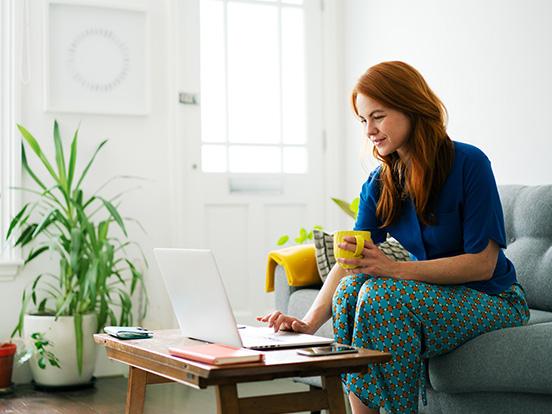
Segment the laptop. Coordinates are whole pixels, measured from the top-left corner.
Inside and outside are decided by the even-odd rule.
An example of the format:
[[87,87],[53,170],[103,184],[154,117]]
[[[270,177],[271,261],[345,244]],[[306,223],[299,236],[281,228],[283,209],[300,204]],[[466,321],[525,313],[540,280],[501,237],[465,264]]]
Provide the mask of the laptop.
[[159,267],[181,331],[184,336],[203,341],[253,349],[261,349],[295,347],[322,345],[333,343],[334,339],[311,335],[285,331],[274,332],[272,328],[267,327],[237,326],[213,253],[209,250],[186,249],[154,248],[154,254]]

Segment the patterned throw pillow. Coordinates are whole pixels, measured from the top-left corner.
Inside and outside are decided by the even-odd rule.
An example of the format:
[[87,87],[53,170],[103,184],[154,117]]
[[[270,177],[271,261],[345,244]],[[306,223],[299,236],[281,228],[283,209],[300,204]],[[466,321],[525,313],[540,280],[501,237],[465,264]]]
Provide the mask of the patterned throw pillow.
[[[333,235],[324,232],[319,230],[313,230],[313,236],[316,254],[316,260],[317,266],[321,280],[324,282],[331,269],[336,263],[333,250]],[[409,253],[395,238],[389,238],[384,242],[379,244],[378,246],[386,256],[395,261],[407,261],[412,260]]]
[[315,229],[313,232],[313,236],[316,254],[316,261],[320,279],[324,282],[331,269],[335,264],[336,262],[333,251],[333,235]]

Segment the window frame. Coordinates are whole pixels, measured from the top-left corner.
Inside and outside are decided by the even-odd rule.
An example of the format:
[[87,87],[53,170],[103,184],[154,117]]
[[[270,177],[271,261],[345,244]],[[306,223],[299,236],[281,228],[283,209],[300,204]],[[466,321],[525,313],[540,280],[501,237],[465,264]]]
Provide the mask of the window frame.
[[20,58],[21,51],[16,46],[16,34],[18,11],[20,6],[18,0],[3,0],[0,5],[0,33],[2,41],[0,49],[0,188],[0,281],[14,279],[23,262],[21,256],[21,249],[13,247],[12,241],[7,241],[6,236],[11,219],[17,212],[21,205],[21,195],[19,191],[14,191],[13,187],[19,187],[21,183],[21,142],[16,129],[16,123],[20,116],[19,98],[20,94],[20,84],[16,69]]
[[[300,4],[288,3],[282,0],[267,1],[263,0],[214,0],[222,3],[223,8],[224,46],[224,77],[225,97],[224,101],[225,115],[225,132],[224,140],[213,142],[203,140],[203,130],[201,133],[199,145],[199,159],[201,160],[199,168],[202,174],[232,177],[237,176],[258,176],[265,177],[270,176],[307,175],[311,172],[310,163],[310,148],[312,144],[309,139],[308,122],[308,109],[306,105],[307,98],[306,92],[308,81],[306,67],[304,72],[305,104],[305,141],[301,143],[284,143],[283,128],[283,113],[282,109],[283,77],[282,62],[283,58],[282,47],[283,36],[282,31],[282,9],[287,8],[302,9],[305,19],[308,12],[307,6],[304,2]],[[228,98],[229,94],[228,65],[228,50],[227,37],[228,15],[227,10],[229,3],[248,3],[278,8],[278,45],[279,79],[280,112],[279,116],[280,130],[279,141],[270,143],[258,142],[230,142],[229,137],[229,105]],[[232,147],[278,148],[280,155],[280,167],[279,171],[268,172],[264,171],[231,171],[230,151]],[[203,170],[204,146],[220,147],[225,149],[226,167],[224,171]],[[306,166],[305,171],[285,171],[284,151],[291,148],[303,149],[308,153],[305,160]],[[305,56],[305,65],[307,65],[308,56]],[[305,38],[305,47],[309,39]],[[323,10],[323,6],[321,2],[319,7]],[[203,113],[201,122],[203,125]]]

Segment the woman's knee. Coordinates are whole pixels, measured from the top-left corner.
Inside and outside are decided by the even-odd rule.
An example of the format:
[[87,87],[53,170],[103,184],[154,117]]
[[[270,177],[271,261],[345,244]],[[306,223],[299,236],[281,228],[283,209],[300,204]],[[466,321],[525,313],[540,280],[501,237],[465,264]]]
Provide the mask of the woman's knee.
[[359,307],[368,307],[371,309],[377,308],[380,306],[387,306],[400,300],[400,294],[401,288],[396,280],[390,278],[372,277],[365,281],[360,289],[357,302]]
[[342,278],[339,283],[333,296],[333,304],[334,308],[337,306],[341,306],[352,303],[356,304],[358,293],[364,282],[366,278],[364,275],[351,275]]

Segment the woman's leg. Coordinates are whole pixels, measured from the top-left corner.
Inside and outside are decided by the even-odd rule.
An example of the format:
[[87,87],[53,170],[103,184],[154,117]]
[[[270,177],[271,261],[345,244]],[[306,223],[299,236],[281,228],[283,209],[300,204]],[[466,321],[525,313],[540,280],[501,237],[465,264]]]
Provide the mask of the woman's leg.
[[343,277],[342,278],[333,296],[332,311],[333,331],[336,342],[349,345],[351,344],[355,320],[357,301],[359,291],[368,278],[368,276],[360,274]]
[[369,278],[357,293],[358,298],[352,340],[354,346],[391,352],[392,360],[386,364],[370,365],[366,375],[353,374],[347,375],[346,388],[358,397],[361,402],[373,408],[377,406],[385,407],[387,413],[417,413],[418,395],[422,359],[450,351],[468,340],[485,332],[504,327],[520,325],[527,321],[527,306],[521,291],[509,293],[493,296],[461,286],[444,286],[386,278]]
[[[333,297],[332,312],[333,329],[336,342],[351,345],[355,321],[358,293],[364,283],[368,278],[368,276],[361,274],[344,277],[340,282]],[[379,409],[370,408],[363,403],[351,392],[347,391],[350,403],[354,414],[379,414]],[[347,387],[347,375],[343,375],[342,380]]]
[[379,414],[379,409],[372,409],[367,407],[354,393],[350,392],[349,392],[348,396],[353,414]]

